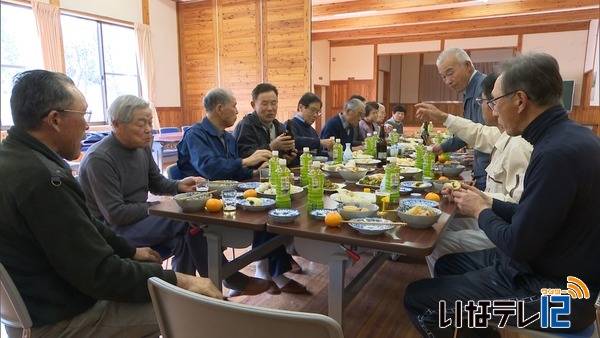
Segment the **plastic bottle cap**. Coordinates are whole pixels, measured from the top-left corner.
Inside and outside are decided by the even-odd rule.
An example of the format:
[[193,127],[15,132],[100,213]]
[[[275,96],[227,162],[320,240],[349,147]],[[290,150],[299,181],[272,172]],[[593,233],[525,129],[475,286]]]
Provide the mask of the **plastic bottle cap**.
[[282,165],[286,165],[287,163],[285,159],[279,159],[279,164]]
[[397,162],[397,158],[395,157],[391,157],[387,160],[391,163],[395,163]]
[[427,151],[432,151],[433,149],[433,147],[431,146],[427,146]]
[[272,154],[273,157],[278,156],[278,151],[274,150],[273,149]]
[[341,139],[337,138],[335,139],[337,143],[341,143]]
[[392,129],[394,130],[392,131],[397,132],[397,129],[395,128]]
[[308,148],[310,147],[303,147],[303,151],[304,153],[308,153],[310,149]]
[[419,193],[412,193],[410,194],[412,198],[422,198],[422,195]]
[[313,161],[312,163],[312,167],[315,168],[320,168],[320,161]]
[[372,135],[372,133],[367,133],[367,137],[371,137]]

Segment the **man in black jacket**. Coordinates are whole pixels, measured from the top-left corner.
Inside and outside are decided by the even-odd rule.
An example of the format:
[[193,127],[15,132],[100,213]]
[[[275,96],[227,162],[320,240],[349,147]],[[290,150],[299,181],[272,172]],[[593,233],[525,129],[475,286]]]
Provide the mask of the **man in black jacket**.
[[[22,297],[33,322],[32,336],[44,335],[51,337],[60,336],[143,336],[158,335],[159,331],[147,286],[147,279],[155,276],[189,290],[221,299],[222,295],[209,279],[163,270],[159,254],[149,248],[135,248],[92,216],[86,205],[84,194],[64,159],[73,160],[79,158],[82,141],[89,126],[85,118],[90,114],[86,100],[67,75],[42,70],[33,70],[15,76],[11,99],[11,107],[14,124],[0,146],[0,261],[9,273]],[[21,337],[21,330],[6,326],[10,337]]]

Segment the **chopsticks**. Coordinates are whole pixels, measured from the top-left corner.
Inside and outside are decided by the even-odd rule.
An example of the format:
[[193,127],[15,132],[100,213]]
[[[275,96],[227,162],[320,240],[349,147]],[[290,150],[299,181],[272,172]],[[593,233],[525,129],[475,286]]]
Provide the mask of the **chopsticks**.
[[214,190],[210,191],[204,192],[194,194],[192,195],[179,198],[180,201],[185,200],[196,198],[199,196],[210,194],[215,192],[218,190]]
[[385,222],[381,222],[361,221],[347,221],[343,220],[340,222],[345,223],[361,224],[368,225],[385,225],[402,226],[406,226],[407,224],[408,223],[400,222],[391,222],[393,221]]

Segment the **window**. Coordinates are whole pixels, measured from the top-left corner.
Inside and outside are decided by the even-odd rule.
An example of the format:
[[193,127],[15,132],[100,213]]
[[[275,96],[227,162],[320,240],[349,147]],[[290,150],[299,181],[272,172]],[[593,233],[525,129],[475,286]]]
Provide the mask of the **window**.
[[93,114],[90,121],[105,123],[109,120],[106,113],[110,104],[120,95],[128,94],[140,96],[140,84],[136,62],[136,38],[132,28],[63,14],[61,17],[65,54],[66,73],[72,78],[76,85],[83,93]]
[[10,99],[12,88],[12,79],[16,74],[26,70],[42,68],[43,64],[41,56],[41,49],[32,10],[28,7],[2,3],[1,6],[1,25],[0,29],[1,41],[1,62],[0,66],[1,76],[1,106],[0,123],[3,127],[7,127],[13,124],[12,116],[10,106]]

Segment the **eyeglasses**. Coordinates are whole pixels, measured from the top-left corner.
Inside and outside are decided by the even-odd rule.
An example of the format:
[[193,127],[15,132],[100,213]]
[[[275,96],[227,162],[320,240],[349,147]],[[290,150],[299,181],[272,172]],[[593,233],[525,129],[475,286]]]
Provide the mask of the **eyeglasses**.
[[510,92],[488,101],[487,103],[488,107],[493,111],[497,103],[497,101],[504,97],[511,95],[517,92],[519,90],[515,90],[515,91]]
[[321,115],[321,110],[317,108],[313,107],[308,107],[306,108],[312,112],[312,113],[317,115],[317,116]]
[[476,103],[481,106],[483,105],[484,101],[489,101],[489,100],[482,98],[476,98]]
[[58,109],[55,111],[62,112],[69,112],[82,114],[86,121],[89,122],[91,118],[92,112],[91,110],[87,111],[72,110],[66,109]]

